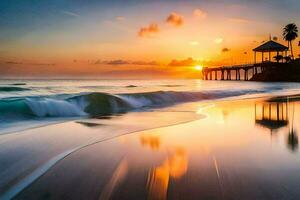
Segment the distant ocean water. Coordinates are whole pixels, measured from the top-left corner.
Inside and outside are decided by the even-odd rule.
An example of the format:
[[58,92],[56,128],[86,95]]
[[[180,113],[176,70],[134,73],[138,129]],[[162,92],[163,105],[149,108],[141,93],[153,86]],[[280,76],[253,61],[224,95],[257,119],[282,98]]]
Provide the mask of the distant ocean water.
[[273,94],[291,94],[300,93],[300,83],[265,83],[229,81],[211,81],[189,80],[0,80],[0,133],[10,128],[18,126],[23,127],[32,126],[36,124],[40,125],[58,120],[65,120],[76,117],[90,117],[115,113],[135,111],[143,109],[164,107],[180,103],[209,100],[211,101],[224,98],[247,98],[264,95]]

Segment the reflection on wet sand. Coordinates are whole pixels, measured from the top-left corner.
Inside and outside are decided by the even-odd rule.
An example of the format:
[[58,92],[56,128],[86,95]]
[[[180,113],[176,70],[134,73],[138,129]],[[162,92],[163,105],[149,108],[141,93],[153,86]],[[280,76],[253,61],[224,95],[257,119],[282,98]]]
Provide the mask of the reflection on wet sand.
[[111,197],[115,189],[123,182],[126,177],[128,170],[128,163],[126,159],[124,159],[126,158],[122,159],[118,166],[112,175],[111,179],[110,180],[106,185],[103,190],[99,199],[100,200],[107,200],[111,199]]
[[288,146],[292,151],[296,151],[298,148],[298,136],[296,132],[294,131],[290,132],[289,131],[288,140]]
[[295,107],[295,103],[293,103],[292,108],[292,112],[291,127],[289,128],[288,141],[287,140],[288,144],[288,147],[293,151],[297,150],[298,148],[298,136],[294,128],[294,119]]
[[265,101],[265,102],[256,103],[255,106],[255,122],[256,124],[266,128],[270,129],[271,134],[278,129],[284,127],[288,125],[288,104],[285,102],[269,102]]
[[160,147],[160,140],[159,135],[143,135],[143,133],[140,137],[140,143],[145,147],[149,146],[152,150],[158,150]]
[[[280,128],[284,128],[284,127],[288,128],[288,132],[287,143],[288,147],[293,151],[297,150],[298,148],[298,136],[294,128],[294,121],[295,103],[293,102],[289,102],[287,98],[286,101],[282,101],[282,99],[278,100],[274,99],[275,100],[266,101],[258,103],[255,104],[255,122],[256,124],[269,129],[271,134],[276,133]],[[291,124],[290,122],[291,119]]]
[[[152,168],[149,170],[147,183],[148,193],[148,200],[163,200],[167,198],[167,194],[170,178],[178,179],[182,177],[186,173],[188,166],[188,159],[186,151],[183,147],[166,147],[168,148],[167,156],[163,163],[157,167]],[[145,147],[150,146],[151,150],[155,151],[159,150],[161,142],[160,135],[145,134],[140,136],[140,140],[141,144]]]
[[166,199],[170,178],[178,179],[182,177],[186,172],[187,171],[188,163],[187,155],[184,149],[180,148],[176,148],[174,152],[172,152],[161,165],[150,170],[148,174],[148,179],[147,184],[149,192],[148,195],[148,199],[155,200],[162,200]]

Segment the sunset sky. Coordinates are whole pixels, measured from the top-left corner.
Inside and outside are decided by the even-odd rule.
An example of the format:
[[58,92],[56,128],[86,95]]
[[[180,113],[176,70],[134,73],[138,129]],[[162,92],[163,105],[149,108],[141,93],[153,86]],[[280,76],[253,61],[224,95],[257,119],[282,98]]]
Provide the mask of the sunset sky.
[[[300,27],[300,0],[292,0],[184,0],[112,0],[108,1],[92,0],[1,0],[0,8],[0,77],[48,77],[85,76],[111,78],[118,77],[126,78],[157,77],[196,77],[198,72],[194,69],[194,65],[208,66],[225,65],[249,62],[253,60],[252,49],[268,39],[270,34],[278,38],[278,42],[288,45],[282,39],[282,28],[288,23],[294,22]],[[298,38],[294,43],[295,55],[299,55]]]

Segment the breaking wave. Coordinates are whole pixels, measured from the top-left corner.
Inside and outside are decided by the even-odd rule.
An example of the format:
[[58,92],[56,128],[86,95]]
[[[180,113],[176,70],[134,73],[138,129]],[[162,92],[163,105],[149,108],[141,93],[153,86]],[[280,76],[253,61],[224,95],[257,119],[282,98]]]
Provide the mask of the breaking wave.
[[61,98],[50,96],[27,97],[13,98],[0,99],[0,119],[5,120],[13,118],[33,118],[56,117],[65,117],[88,116],[97,116],[130,111],[143,108],[154,107],[160,107],[179,103],[206,100],[211,100],[229,97],[239,96],[249,94],[262,93],[265,91],[257,90],[223,91],[218,90],[213,91],[191,92],[161,91],[143,93],[123,94],[93,93],[75,95]]

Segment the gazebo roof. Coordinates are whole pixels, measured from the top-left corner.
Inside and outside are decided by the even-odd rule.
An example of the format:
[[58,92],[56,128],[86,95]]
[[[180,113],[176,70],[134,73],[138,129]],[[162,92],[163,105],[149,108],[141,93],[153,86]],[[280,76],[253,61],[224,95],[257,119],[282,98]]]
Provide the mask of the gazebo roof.
[[266,42],[263,44],[253,49],[253,51],[258,52],[271,52],[284,51],[288,50],[288,47],[285,46],[272,40],[268,40],[270,41]]

